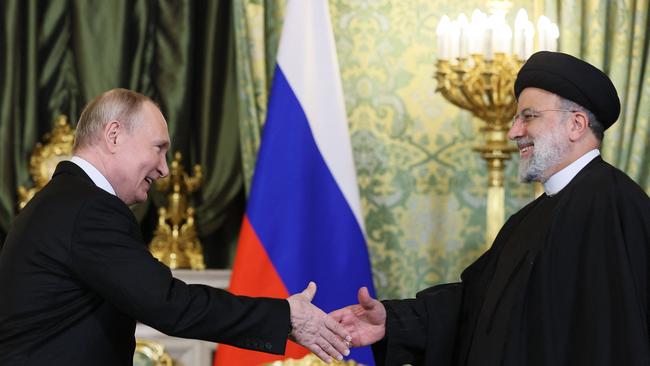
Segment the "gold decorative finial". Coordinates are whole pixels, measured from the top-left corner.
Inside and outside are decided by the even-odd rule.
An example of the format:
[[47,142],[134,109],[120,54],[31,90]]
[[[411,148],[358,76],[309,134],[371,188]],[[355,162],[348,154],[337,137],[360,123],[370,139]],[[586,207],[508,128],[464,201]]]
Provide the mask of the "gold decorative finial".
[[19,199],[18,208],[22,209],[33,196],[37,192],[44,187],[51,178],[55,170],[56,166],[60,161],[69,159],[72,155],[72,149],[74,137],[74,130],[71,128],[65,115],[59,115],[55,120],[53,128],[51,132],[45,134],[43,139],[44,143],[38,142],[32,152],[29,165],[29,172],[35,185],[31,188],[27,188],[22,185],[18,187],[18,193]]
[[[280,361],[275,361],[262,366],[324,366],[328,364],[318,358],[318,357],[313,354],[308,354],[308,355],[298,360],[294,359],[288,359]],[[364,366],[352,360],[344,361],[340,361],[334,360],[329,365],[361,366]]]
[[159,180],[156,184],[157,189],[162,192],[169,192],[167,206],[159,208],[158,224],[149,249],[156,258],[173,269],[180,268],[190,268],[196,270],[201,270],[205,269],[201,244],[197,236],[194,218],[194,207],[188,206],[187,196],[198,189],[202,181],[202,171],[199,165],[194,165],[194,176],[190,177],[185,171],[181,161],[182,156],[180,152],[176,152],[170,168],[170,174],[166,177]]

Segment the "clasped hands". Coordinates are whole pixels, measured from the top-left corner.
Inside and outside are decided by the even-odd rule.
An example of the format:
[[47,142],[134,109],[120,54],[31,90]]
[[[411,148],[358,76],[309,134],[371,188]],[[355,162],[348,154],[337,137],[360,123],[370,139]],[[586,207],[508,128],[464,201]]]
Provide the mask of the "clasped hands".
[[384,306],[378,301],[370,296],[367,288],[363,287],[358,292],[358,304],[350,305],[327,314],[311,303],[316,291],[316,283],[310,282],[307,288],[300,293],[291,296],[287,299],[290,307],[292,330],[290,334],[290,339],[304,346],[324,361],[328,363],[335,359],[340,360],[345,356],[349,355],[349,348],[363,346],[375,343],[383,338],[385,334],[385,328],[386,312]]

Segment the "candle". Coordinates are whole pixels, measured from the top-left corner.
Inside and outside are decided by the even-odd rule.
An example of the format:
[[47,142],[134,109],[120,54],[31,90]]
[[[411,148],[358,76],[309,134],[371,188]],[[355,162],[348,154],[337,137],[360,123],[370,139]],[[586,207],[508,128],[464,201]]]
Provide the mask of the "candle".
[[484,55],[487,60],[492,60],[494,55],[494,51],[498,51],[495,46],[498,42],[498,38],[499,36],[497,30],[498,20],[494,14],[487,18],[487,23],[485,28],[484,47]]
[[450,45],[447,57],[454,62],[459,55],[459,48],[460,32],[459,25],[457,21],[452,21],[450,24],[449,30],[447,34],[448,44]]
[[469,25],[467,16],[463,13],[461,13],[458,18],[457,21],[459,32],[459,48],[458,57],[463,58],[467,58],[468,54],[469,44]]
[[518,12],[515,20],[514,29],[514,53],[520,60],[524,60],[526,57],[526,47],[525,38],[526,24],[529,22],[526,10],[522,8]]
[[450,20],[448,16],[444,15],[441,19],[438,25],[436,30],[437,40],[437,58],[440,60],[448,60],[447,47],[447,37],[448,29],[450,24]]
[[502,23],[500,32],[502,35],[502,52],[508,55],[512,54],[512,38],[513,36],[511,27],[508,24]]
[[492,60],[493,58],[493,29],[489,27],[488,26],[485,30],[484,44],[483,48],[485,60]]
[[487,19],[486,14],[477,9],[475,9],[472,15],[472,20],[470,26],[470,43],[469,52],[472,54],[482,54],[484,46],[484,36],[486,24]]
[[535,49],[555,51],[558,49],[559,30],[557,25],[553,23],[545,16],[540,16],[536,25],[531,22],[525,9],[519,9],[512,28],[506,21],[506,10],[496,9],[489,16],[478,9],[474,9],[470,22],[464,13],[460,13],[457,18],[453,21],[446,15],[441,18],[436,29],[437,41],[437,59],[442,60],[448,60],[455,64],[457,59],[469,59],[468,63],[472,63],[471,55],[482,55],[485,60],[493,60],[495,53],[502,54],[520,60],[526,60],[532,55]]
[[548,50],[548,42],[547,40],[548,36],[548,32],[547,30],[550,25],[550,21],[547,17],[543,15],[539,17],[537,25],[538,41],[538,48],[541,50]]
[[548,38],[549,47],[547,48],[551,51],[557,51],[557,43],[559,36],[559,31],[558,27],[555,23],[551,23],[549,27]]
[[527,59],[533,54],[534,46],[534,41],[535,29],[532,22],[528,21],[525,25],[524,30],[524,50],[525,50],[523,59]]

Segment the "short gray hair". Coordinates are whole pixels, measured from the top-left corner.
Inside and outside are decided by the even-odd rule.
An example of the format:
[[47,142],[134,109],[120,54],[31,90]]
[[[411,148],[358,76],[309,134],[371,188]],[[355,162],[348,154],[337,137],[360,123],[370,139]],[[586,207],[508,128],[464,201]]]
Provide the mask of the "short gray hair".
[[560,101],[560,108],[563,109],[575,111],[579,111],[584,113],[588,116],[589,122],[589,127],[592,131],[598,141],[602,143],[604,136],[604,128],[602,124],[591,111],[572,101],[562,97],[558,96]]
[[87,104],[82,112],[76,127],[75,137],[73,147],[73,152],[77,151],[77,149],[89,146],[97,142],[100,137],[101,132],[110,121],[117,120],[121,122],[130,134],[133,130],[135,124],[139,119],[142,106],[145,102],[149,102],[153,103],[149,97],[127,89],[116,88],[108,91],[96,97]]

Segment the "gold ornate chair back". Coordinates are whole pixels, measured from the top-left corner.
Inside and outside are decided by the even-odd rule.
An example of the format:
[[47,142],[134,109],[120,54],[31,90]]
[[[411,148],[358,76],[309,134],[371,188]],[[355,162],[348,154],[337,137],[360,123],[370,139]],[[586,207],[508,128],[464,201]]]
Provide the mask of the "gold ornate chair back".
[[18,197],[19,199],[18,208],[22,209],[27,203],[51,178],[57,165],[60,161],[69,159],[72,155],[72,149],[74,137],[74,130],[69,126],[66,115],[59,115],[55,121],[52,131],[44,135],[44,143],[38,143],[32,152],[30,160],[29,169],[30,174],[34,183],[34,187],[28,188],[21,185],[18,189]]
[[364,366],[352,360],[344,361],[334,361],[328,364],[319,359],[316,355],[312,354],[308,354],[308,355],[298,360],[294,359],[287,359],[266,364],[265,366],[318,366],[335,365],[358,366]]
[[166,353],[162,344],[150,340],[138,339],[136,341],[136,345],[133,362],[134,366],[173,366],[173,362],[170,356]]

